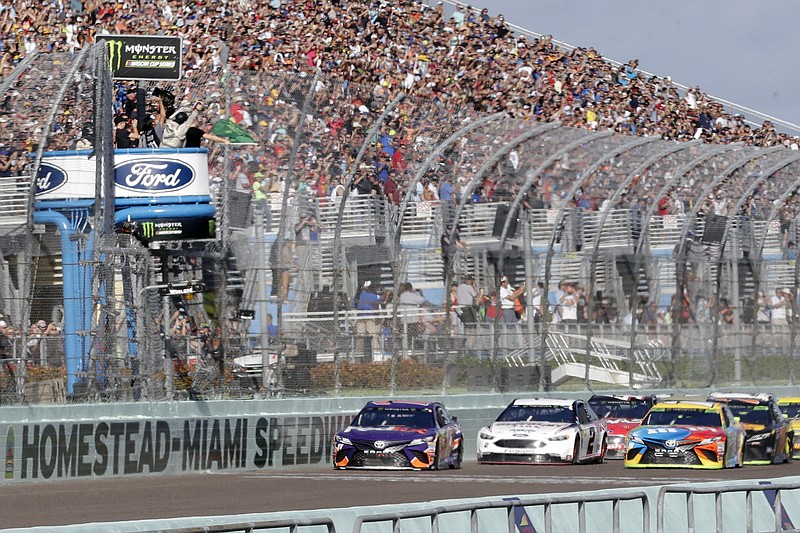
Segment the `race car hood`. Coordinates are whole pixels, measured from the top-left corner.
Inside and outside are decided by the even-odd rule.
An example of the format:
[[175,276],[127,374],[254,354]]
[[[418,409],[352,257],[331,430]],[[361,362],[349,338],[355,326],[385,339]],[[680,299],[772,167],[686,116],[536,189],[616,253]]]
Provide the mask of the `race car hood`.
[[404,426],[391,426],[366,428],[360,427],[350,426],[337,434],[351,440],[370,441],[410,441],[432,435],[436,433],[434,429],[428,429],[412,428]]
[[518,434],[533,434],[541,436],[548,436],[557,434],[566,430],[573,426],[573,424],[567,423],[535,422],[494,422],[490,427],[490,431],[495,435]]
[[639,426],[641,422],[641,419],[604,418],[606,424],[608,435],[626,435],[630,430]]
[[696,440],[701,441],[705,439],[725,436],[724,428],[718,427],[696,426],[686,426],[676,425],[674,426],[640,426],[629,431],[628,438],[638,437],[644,441],[656,443],[664,443],[668,441]]

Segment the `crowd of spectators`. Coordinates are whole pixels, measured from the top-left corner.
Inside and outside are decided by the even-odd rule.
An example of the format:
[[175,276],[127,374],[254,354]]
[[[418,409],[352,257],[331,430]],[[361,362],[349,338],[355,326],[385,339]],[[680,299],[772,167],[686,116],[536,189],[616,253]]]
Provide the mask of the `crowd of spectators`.
[[768,120],[758,128],[751,127],[738,115],[730,115],[695,86],[681,95],[666,77],[644,77],[638,70],[638,59],[616,67],[593,48],[561,49],[548,36],[532,39],[511,31],[502,15],[461,5],[448,17],[441,2],[432,7],[414,0],[359,2],[328,0],[313,2],[278,0],[256,4],[241,2],[214,3],[203,1],[188,3],[175,0],[115,2],[96,0],[76,0],[40,4],[16,0],[0,9],[0,70],[5,74],[29,52],[75,51],[101,33],[180,35],[184,40],[184,62],[188,77],[201,72],[217,72],[226,67],[242,71],[279,70],[310,72],[318,68],[336,78],[374,87],[374,91],[392,95],[400,90],[430,100],[451,101],[485,112],[504,111],[518,117],[544,121],[558,120],[567,125],[645,135],[659,135],[668,139],[701,139],[711,142],[742,142],[759,146],[790,145],[796,140],[777,131]]
[[[410,185],[410,178],[437,142],[474,117],[500,112],[514,119],[473,133],[445,153],[411,191],[412,202],[439,201],[446,204],[469,193],[472,203],[508,198],[517,192],[525,161],[537,161],[537,148],[523,145],[512,151],[473,191],[466,188],[471,176],[502,141],[513,139],[536,122],[557,122],[577,128],[682,141],[798,149],[798,138],[778,131],[768,120],[756,128],[711,99],[696,86],[680,92],[667,77],[642,75],[636,58],[618,67],[593,48],[562,49],[547,35],[536,38],[512,32],[503,15],[459,5],[454,11],[440,2],[433,6],[413,0],[354,2],[350,0],[227,2],[160,0],[77,0],[36,3],[16,0],[0,7],[0,74],[4,79],[31,52],[76,52],[100,34],[179,35],[183,40],[184,79],[174,84],[117,83],[114,108],[118,147],[164,144],[165,129],[181,110],[190,112],[181,124],[193,122],[204,138],[212,140],[210,128],[216,118],[228,117],[253,135],[254,145],[235,148],[228,168],[214,151],[210,157],[210,173],[217,185],[226,175],[235,190],[249,192],[258,202],[280,193],[291,170],[290,195],[336,205],[345,192],[345,178],[353,172],[351,195],[385,197],[389,205],[398,205]],[[565,156],[536,182],[522,206],[533,208],[573,207],[591,212],[624,207],[639,215],[654,205],[658,215],[686,215],[701,191],[739,152],[684,176],[659,199],[654,195],[671,173],[699,154],[694,148],[653,163],[627,186],[625,194],[616,194],[633,166],[609,160],[570,198],[565,191],[591,161]],[[41,122],[8,115],[45,106],[28,97],[42,87],[22,79],[0,107],[0,177],[21,174],[41,129]],[[759,186],[734,214],[735,201],[771,162],[766,158],[745,164],[707,198],[702,213],[766,218],[773,200],[795,182],[789,171]],[[48,149],[91,147],[91,106],[83,105],[93,93],[88,83],[76,81],[58,118]],[[407,97],[390,115],[357,168],[351,167],[368,131],[386,105],[401,93]],[[319,70],[322,74],[313,91],[310,115],[302,117],[308,79]],[[781,228],[797,214],[796,194],[780,214]],[[288,163],[302,118],[306,118],[294,169]],[[629,161],[653,152],[627,153]]]

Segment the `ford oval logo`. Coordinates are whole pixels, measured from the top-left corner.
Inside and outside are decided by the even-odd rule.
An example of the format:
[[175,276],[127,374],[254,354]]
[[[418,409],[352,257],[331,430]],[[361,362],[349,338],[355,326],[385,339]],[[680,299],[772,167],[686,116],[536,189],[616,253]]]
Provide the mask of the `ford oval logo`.
[[182,161],[161,159],[135,159],[115,166],[115,180],[117,187],[136,192],[172,192],[185,188],[195,180],[195,172],[192,167]]
[[36,195],[40,195],[52,192],[63,186],[67,181],[67,175],[65,171],[59,167],[42,161],[40,165],[36,181]]

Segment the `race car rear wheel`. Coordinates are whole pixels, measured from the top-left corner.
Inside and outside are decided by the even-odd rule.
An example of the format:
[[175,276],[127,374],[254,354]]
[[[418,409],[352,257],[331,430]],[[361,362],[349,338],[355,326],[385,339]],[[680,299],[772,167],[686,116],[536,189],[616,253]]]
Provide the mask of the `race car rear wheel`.
[[574,445],[573,450],[572,464],[579,464],[580,445],[580,441],[577,435],[575,441]]
[[604,461],[607,451],[607,442],[604,438],[601,448],[600,455],[595,459],[595,463],[600,464],[604,463]]

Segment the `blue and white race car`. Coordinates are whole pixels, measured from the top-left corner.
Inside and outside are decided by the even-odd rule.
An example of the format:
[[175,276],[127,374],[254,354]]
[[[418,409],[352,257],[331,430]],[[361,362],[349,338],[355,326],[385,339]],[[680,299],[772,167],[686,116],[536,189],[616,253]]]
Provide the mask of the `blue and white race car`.
[[461,428],[455,417],[451,417],[442,404],[437,402],[390,401],[368,402],[356,416],[349,426],[335,435],[333,445],[333,464],[336,469],[360,468],[365,469],[425,469],[460,468],[463,460],[463,436]]

